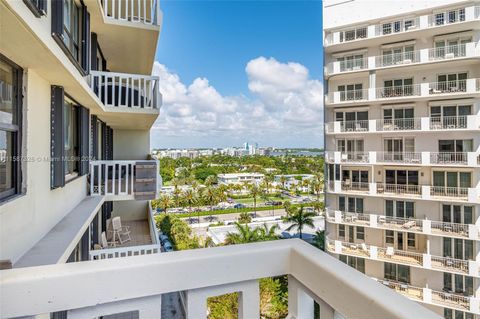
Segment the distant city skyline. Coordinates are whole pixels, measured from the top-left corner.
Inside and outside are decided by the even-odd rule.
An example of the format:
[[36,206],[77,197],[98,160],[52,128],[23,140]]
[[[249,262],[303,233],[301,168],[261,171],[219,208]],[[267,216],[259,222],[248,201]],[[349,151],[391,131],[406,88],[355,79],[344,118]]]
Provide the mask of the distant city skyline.
[[160,116],[152,129],[151,136],[152,147],[159,148],[227,147],[231,145],[240,145],[246,140],[256,141],[261,145],[275,145],[279,147],[323,147],[323,93],[322,10],[320,1],[167,1],[162,3],[165,19],[153,73],[160,76],[160,90],[163,96],[163,103]]

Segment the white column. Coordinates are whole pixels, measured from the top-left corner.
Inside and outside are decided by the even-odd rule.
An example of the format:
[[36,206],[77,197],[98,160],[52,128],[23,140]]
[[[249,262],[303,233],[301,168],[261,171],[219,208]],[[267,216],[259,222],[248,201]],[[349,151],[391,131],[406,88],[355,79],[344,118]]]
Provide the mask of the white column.
[[369,223],[370,227],[377,227],[377,224],[378,216],[374,214],[370,214],[369,217]]
[[300,319],[307,318],[305,319],[314,318],[314,301],[306,292],[303,288],[301,284],[292,276],[288,276],[288,305],[289,315],[287,318],[293,317],[292,318]]
[[377,184],[375,183],[369,183],[369,194],[372,195],[376,195],[377,191]]
[[429,269],[431,268],[431,255],[427,253],[428,254],[423,254],[423,267]]
[[421,163],[424,165],[429,165],[430,163],[430,152],[421,152]]
[[475,7],[476,6],[472,5],[465,8],[465,21],[471,21],[475,19],[475,14],[474,16],[475,11]]
[[421,49],[420,52],[420,61],[421,63],[425,63],[429,61],[429,50],[428,48],[426,49]]
[[431,232],[431,221],[426,219],[422,221],[422,232],[425,234],[430,234]]
[[248,286],[239,294],[238,309],[238,319],[260,318],[260,312],[259,283],[256,279],[252,281],[249,281]]
[[374,132],[378,131],[376,129],[376,120],[374,119],[372,120],[368,120],[369,130],[369,132]]
[[422,195],[421,193],[422,199],[423,199],[427,200],[431,198],[430,186],[426,185],[428,186],[423,185],[422,184],[421,189]]
[[370,151],[368,152],[369,156],[369,162],[370,164],[374,164],[376,163],[377,155],[376,156],[377,152],[375,151]]
[[421,96],[429,96],[429,83],[421,83],[420,86]]
[[471,93],[476,92],[476,79],[474,78],[470,79],[467,79],[466,82],[466,92]]
[[430,118],[428,117],[422,117],[421,120],[421,130],[424,131],[429,131],[430,129]]
[[423,288],[423,301],[427,303],[431,303],[432,301],[432,293],[431,288],[430,290],[427,286],[427,288]]

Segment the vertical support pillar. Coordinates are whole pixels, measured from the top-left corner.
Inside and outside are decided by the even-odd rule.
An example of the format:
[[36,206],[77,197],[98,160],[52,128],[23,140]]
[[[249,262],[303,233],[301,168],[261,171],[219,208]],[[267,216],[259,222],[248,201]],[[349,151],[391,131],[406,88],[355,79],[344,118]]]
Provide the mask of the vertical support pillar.
[[314,301],[306,292],[303,288],[301,284],[293,277],[289,275],[288,278],[288,306],[289,314],[288,318],[294,318],[298,319],[309,318],[314,318]]

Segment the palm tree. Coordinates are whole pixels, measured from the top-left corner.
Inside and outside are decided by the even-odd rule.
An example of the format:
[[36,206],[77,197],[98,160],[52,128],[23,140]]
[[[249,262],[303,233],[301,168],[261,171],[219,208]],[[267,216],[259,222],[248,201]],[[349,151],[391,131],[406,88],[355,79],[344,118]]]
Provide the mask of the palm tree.
[[285,185],[287,181],[287,180],[286,176],[282,175],[280,177],[280,182],[282,185],[282,189],[285,190]]
[[166,213],[167,213],[167,209],[171,206],[171,200],[169,196],[167,195],[162,195],[158,200],[158,207],[159,207]]
[[323,210],[324,212],[325,206],[324,202],[320,202],[318,201],[313,203],[312,204],[312,205],[314,209],[318,214],[322,214]]
[[232,244],[238,244],[249,243],[258,241],[259,235],[258,237],[258,232],[257,228],[252,230],[247,224],[241,224],[237,222],[236,221],[235,225],[237,232],[228,232],[226,235],[225,240],[225,244],[229,245]]
[[175,179],[172,179],[172,184],[174,187],[173,195],[174,197],[175,206],[178,207],[180,204],[180,199],[181,191],[178,186],[179,186],[179,181],[177,178],[173,178]]
[[314,245],[318,248],[322,250],[325,250],[325,236],[324,231],[318,229],[313,237],[313,239]]
[[[196,194],[193,189],[188,189],[183,193],[184,203],[188,206],[190,214],[192,211],[192,206],[194,206],[197,202],[197,198]],[[198,223],[200,223],[200,219],[198,215]]]
[[[204,190],[202,196],[204,200],[204,201],[210,208],[210,212],[212,211],[212,207],[217,201],[217,193],[216,189],[211,186],[207,186]],[[210,219],[211,217],[211,212],[210,214]]]
[[265,222],[262,227],[257,228],[259,232],[259,237],[263,240],[265,241],[270,240],[274,240],[279,239],[279,237],[276,233],[276,232],[279,228],[279,226],[277,225],[272,225],[270,228]]
[[250,184],[249,188],[250,194],[253,198],[254,202],[254,218],[256,218],[256,212],[257,198],[261,193],[261,191],[259,187],[254,183],[255,184]]
[[205,180],[205,186],[212,186],[216,181],[216,177],[213,175],[209,175]]
[[292,223],[289,227],[284,230],[289,231],[293,229],[297,229],[300,239],[303,239],[303,236],[302,232],[305,226],[309,226],[313,228],[315,227],[313,222],[313,218],[316,214],[312,212],[303,212],[303,206],[295,209],[286,216],[281,219],[286,223]]
[[241,212],[238,219],[238,223],[245,224],[250,223],[251,221],[251,217],[249,213],[247,212]]

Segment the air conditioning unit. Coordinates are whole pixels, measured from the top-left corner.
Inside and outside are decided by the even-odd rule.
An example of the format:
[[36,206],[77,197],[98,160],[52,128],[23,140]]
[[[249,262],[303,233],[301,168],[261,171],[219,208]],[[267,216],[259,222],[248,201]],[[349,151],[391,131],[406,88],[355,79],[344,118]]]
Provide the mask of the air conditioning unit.
[[453,59],[455,57],[454,53],[448,53],[445,55],[445,59]]

